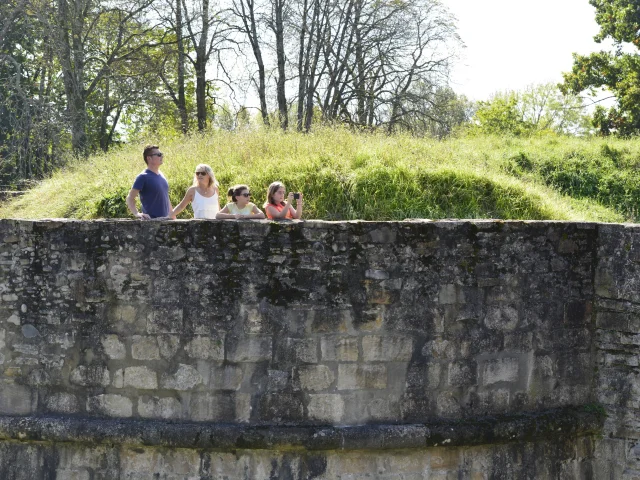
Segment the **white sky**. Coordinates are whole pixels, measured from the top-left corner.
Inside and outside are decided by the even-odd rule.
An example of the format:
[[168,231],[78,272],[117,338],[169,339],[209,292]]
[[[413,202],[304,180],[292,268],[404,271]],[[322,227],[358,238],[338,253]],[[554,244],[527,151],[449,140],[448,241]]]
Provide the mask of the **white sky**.
[[595,19],[595,9],[585,0],[441,0],[458,19],[458,32],[466,46],[462,51],[462,57],[453,74],[453,90],[474,100],[486,100],[494,92],[508,90],[520,90],[528,85],[562,81],[561,73],[570,71],[572,66],[572,52],[586,54],[608,48],[610,43],[597,44],[592,38],[600,31]]

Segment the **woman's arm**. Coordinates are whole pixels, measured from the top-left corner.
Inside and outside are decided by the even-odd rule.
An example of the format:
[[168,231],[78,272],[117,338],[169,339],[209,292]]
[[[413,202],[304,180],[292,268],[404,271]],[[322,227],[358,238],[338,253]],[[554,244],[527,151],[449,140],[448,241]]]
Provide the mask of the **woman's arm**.
[[253,205],[252,211],[252,215],[248,218],[257,219],[262,219],[266,218],[265,214],[255,205]]
[[181,202],[173,209],[172,214],[174,217],[180,213],[185,209],[187,205],[193,201],[195,191],[196,187],[192,186],[187,190],[185,195]]

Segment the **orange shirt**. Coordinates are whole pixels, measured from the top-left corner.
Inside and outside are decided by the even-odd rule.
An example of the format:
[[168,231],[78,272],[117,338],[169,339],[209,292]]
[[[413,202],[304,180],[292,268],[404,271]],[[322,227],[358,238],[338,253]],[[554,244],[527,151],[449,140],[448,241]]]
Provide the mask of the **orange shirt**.
[[[273,219],[273,218],[269,213],[268,207],[272,207],[276,209],[279,213],[280,212],[286,207],[284,205],[280,204],[280,205],[269,203],[265,208],[265,212],[268,219]],[[287,219],[291,219],[294,217],[292,217],[290,209],[288,209],[288,211],[285,217]]]

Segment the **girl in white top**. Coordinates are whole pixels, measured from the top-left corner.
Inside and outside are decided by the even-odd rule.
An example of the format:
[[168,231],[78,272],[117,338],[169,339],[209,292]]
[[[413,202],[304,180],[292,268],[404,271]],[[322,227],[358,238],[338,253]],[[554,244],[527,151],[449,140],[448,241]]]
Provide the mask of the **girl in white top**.
[[231,197],[232,202],[228,203],[221,211],[217,213],[216,218],[221,219],[239,219],[243,218],[252,219],[264,219],[265,217],[264,213],[254,204],[250,200],[251,194],[247,185],[237,185],[230,188],[228,192],[228,196]]
[[204,164],[199,164],[195,169],[193,186],[188,189],[183,199],[173,210],[174,216],[183,211],[190,202],[192,206],[194,213],[194,218],[214,219],[219,210],[219,193],[218,184],[211,166]]

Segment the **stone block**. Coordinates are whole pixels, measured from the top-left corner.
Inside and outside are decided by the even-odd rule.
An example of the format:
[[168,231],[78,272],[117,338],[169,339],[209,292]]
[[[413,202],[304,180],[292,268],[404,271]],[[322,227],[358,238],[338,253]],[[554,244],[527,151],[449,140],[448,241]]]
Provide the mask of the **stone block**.
[[383,389],[387,387],[387,369],[385,365],[369,365],[347,364],[338,364],[338,375],[337,390],[367,389]]
[[304,407],[302,399],[302,395],[298,395],[280,392],[268,393],[260,397],[259,402],[259,406],[260,420],[268,422],[289,422],[302,421],[304,418]]
[[484,324],[491,329],[506,332],[514,331],[517,328],[519,321],[518,309],[513,305],[501,305],[499,306],[492,306],[488,307],[486,315],[484,319]]
[[180,346],[180,340],[179,336],[175,335],[159,335],[157,339],[160,355],[164,359],[170,360],[177,352]]
[[432,389],[440,387],[442,380],[442,376],[443,368],[442,364],[435,362],[429,362],[426,368],[427,372],[426,378],[427,380],[427,386]]
[[269,323],[262,314],[258,306],[253,307],[249,307],[243,304],[240,308],[240,316],[244,318],[244,331],[249,334],[255,334],[268,333]]
[[246,423],[250,421],[252,409],[251,402],[251,394],[245,393],[235,392],[235,421],[237,422]]
[[122,334],[141,333],[145,331],[147,321],[144,310],[139,310],[135,305],[121,304],[119,303],[108,310],[108,317],[111,325],[114,330]]
[[461,303],[464,303],[465,299],[462,290],[458,285],[452,284],[446,284],[441,286],[438,295],[438,303],[442,305]]
[[384,270],[370,269],[365,271],[365,278],[375,280],[385,280],[389,278],[389,273]]
[[460,400],[455,392],[448,391],[444,391],[437,394],[436,401],[437,414],[440,416],[449,417],[456,417],[461,415],[462,409],[460,404]]
[[183,391],[190,390],[204,382],[203,378],[196,368],[190,365],[179,364],[175,373],[166,373],[162,374],[161,383],[162,388],[178,390]]
[[567,325],[574,327],[588,326],[591,322],[592,305],[590,301],[579,301],[575,301],[567,302],[564,307],[564,320]]
[[335,376],[332,370],[328,367],[324,365],[309,365],[296,368],[299,384],[301,389],[307,391],[319,391],[328,389],[333,383],[335,379]]
[[124,387],[130,387],[140,389],[158,389],[157,373],[145,366],[135,366],[133,367],[126,367],[124,370]]
[[362,345],[363,359],[365,362],[378,361],[409,361],[413,353],[413,340],[411,337],[392,335],[367,335],[362,338]]
[[5,358],[5,351],[6,343],[5,341],[6,333],[5,329],[0,329],[0,365],[4,364]]
[[77,470],[57,469],[55,473],[55,480],[90,480],[91,476],[87,470]]
[[147,333],[152,334],[174,334],[183,332],[183,309],[174,307],[166,307],[155,305],[152,312],[149,317],[147,323]]
[[234,421],[236,416],[235,411],[236,404],[234,394],[230,392],[228,393],[200,393],[192,394],[189,406],[189,415],[192,420],[201,421],[215,421],[230,422]]
[[341,422],[344,415],[344,400],[340,394],[309,394],[308,414],[310,419],[337,424]]
[[131,352],[132,358],[136,360],[160,360],[160,351],[157,339],[155,336],[145,336],[135,335],[132,337]]
[[71,371],[70,376],[70,383],[86,387],[100,386],[105,387],[109,385],[110,381],[110,376],[108,368],[102,365],[80,365]]
[[31,391],[28,387],[19,385],[12,384],[0,383],[0,414],[14,414],[12,415],[28,414],[32,412],[32,395]]
[[45,403],[47,411],[55,413],[70,414],[79,412],[80,406],[78,398],[73,394],[62,392],[58,392],[48,396]]
[[485,385],[489,385],[501,382],[514,382],[518,381],[519,375],[519,359],[512,357],[506,357],[487,361],[483,366],[482,383]]
[[131,417],[133,412],[133,405],[131,400],[125,396],[114,394],[103,394],[88,398],[87,402],[87,411],[90,413],[95,413],[113,417]]
[[451,362],[448,367],[448,385],[455,387],[468,387],[477,384],[477,378],[476,373],[477,367],[475,362]]
[[229,343],[229,349],[227,352],[227,360],[233,362],[252,362],[269,361],[272,357],[272,336],[267,336],[247,335]]
[[276,353],[276,361],[281,362],[288,362],[297,364],[302,363],[318,363],[318,344],[316,338],[286,338],[281,342],[277,342]]
[[244,378],[243,367],[240,365],[224,365],[224,366],[213,368],[211,372],[210,381],[210,385],[216,390],[230,390],[237,391],[241,386]]
[[322,336],[320,345],[321,349],[321,357],[323,361],[353,362],[358,361],[359,356],[358,345],[358,337],[349,337],[337,335]]
[[422,355],[430,359],[445,360],[454,360],[459,357],[456,344],[448,340],[438,338],[434,340],[426,342],[422,350]]
[[366,403],[365,408],[368,418],[378,421],[393,421],[393,419],[398,418],[398,402],[396,398],[385,396],[385,398],[374,398]]
[[163,462],[162,457],[163,452],[157,449],[129,448],[124,448],[119,452],[120,468],[127,479],[132,478],[132,475],[138,472],[153,475],[162,471]]
[[267,380],[266,387],[267,391],[279,391],[284,390],[289,388],[291,379],[290,370],[279,370],[267,369]]
[[191,358],[200,359],[220,361],[224,361],[224,336],[220,336],[213,338],[206,336],[195,336],[185,347],[185,351]]
[[177,398],[169,397],[141,396],[138,400],[138,414],[142,417],[147,418],[182,419],[182,404]]

